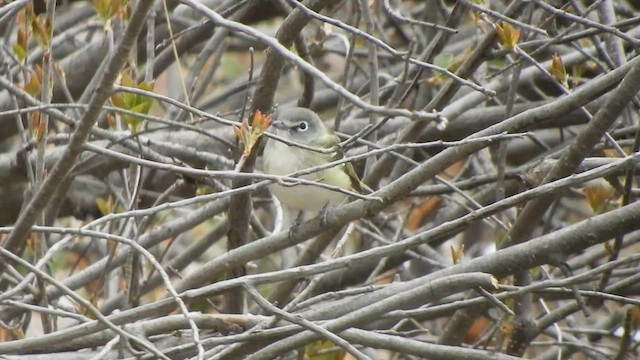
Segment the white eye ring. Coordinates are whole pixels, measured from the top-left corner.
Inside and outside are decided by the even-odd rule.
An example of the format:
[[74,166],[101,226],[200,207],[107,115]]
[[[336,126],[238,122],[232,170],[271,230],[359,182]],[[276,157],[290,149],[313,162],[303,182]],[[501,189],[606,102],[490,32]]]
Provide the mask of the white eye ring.
[[299,123],[297,127],[297,130],[301,132],[305,132],[309,129],[309,125],[308,122],[304,121],[303,121]]

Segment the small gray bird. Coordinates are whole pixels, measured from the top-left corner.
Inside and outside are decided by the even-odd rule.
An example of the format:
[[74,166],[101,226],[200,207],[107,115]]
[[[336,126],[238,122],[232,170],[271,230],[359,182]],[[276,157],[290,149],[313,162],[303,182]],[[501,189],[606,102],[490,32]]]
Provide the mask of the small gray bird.
[[[275,134],[290,141],[318,148],[329,149],[340,143],[338,136],[324,124],[317,114],[310,110],[298,107],[279,109],[273,116],[272,126],[275,130]],[[294,172],[328,163],[342,158],[342,154],[338,152],[330,153],[321,153],[286,144],[274,139],[269,139],[264,150],[264,172],[273,175],[288,175]],[[309,185],[284,186],[274,183],[269,186],[270,190],[284,206],[297,211],[318,212],[327,204],[333,206],[338,205],[346,199],[347,195],[343,193],[320,187]],[[301,176],[301,178],[312,180],[361,193],[368,193],[372,191],[359,180],[351,164],[345,163],[324,170]]]

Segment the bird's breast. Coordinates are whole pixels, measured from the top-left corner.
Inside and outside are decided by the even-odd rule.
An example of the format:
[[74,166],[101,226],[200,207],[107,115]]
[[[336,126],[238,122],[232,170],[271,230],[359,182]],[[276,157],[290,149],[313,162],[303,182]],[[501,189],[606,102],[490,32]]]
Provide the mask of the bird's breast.
[[303,156],[298,149],[277,141],[270,140],[265,147],[264,154],[264,172],[273,175],[287,175],[300,170],[304,169],[304,165],[301,162]]
[[[318,211],[326,204],[334,206],[340,204],[347,196],[343,193],[314,185],[297,185],[287,186],[273,183],[269,187],[270,191],[277,197],[283,205],[294,209],[310,211]],[[321,154],[298,148],[289,146],[280,142],[270,140],[265,147],[264,154],[264,172],[273,175],[287,175],[310,167],[317,166],[317,162],[309,161],[309,156],[323,156]],[[311,180],[345,189],[351,189],[350,179],[347,174],[342,170],[342,166],[338,166],[301,176],[304,180]],[[320,164],[326,161],[321,157]]]

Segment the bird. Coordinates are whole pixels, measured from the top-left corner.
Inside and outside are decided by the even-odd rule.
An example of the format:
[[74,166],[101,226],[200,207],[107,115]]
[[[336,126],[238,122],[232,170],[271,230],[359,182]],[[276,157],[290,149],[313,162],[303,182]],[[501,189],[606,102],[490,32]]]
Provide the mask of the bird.
[[[266,143],[263,154],[263,170],[265,174],[284,176],[298,171],[332,162],[343,158],[342,152],[336,147],[340,142],[339,138],[320,118],[316,113],[306,108],[296,107],[279,108],[273,115],[271,126],[274,134],[293,143],[307,145],[315,148],[336,150],[329,152],[319,152],[303,148],[294,144],[288,144],[273,138],[269,138]],[[347,200],[348,194],[317,186],[299,184],[288,186],[277,183],[273,183],[268,186],[272,194],[277,197],[282,205],[294,211],[313,213],[317,214],[328,206],[336,206]],[[300,176],[301,178],[333,186],[363,194],[373,191],[360,181],[351,163],[347,162],[322,170]]]

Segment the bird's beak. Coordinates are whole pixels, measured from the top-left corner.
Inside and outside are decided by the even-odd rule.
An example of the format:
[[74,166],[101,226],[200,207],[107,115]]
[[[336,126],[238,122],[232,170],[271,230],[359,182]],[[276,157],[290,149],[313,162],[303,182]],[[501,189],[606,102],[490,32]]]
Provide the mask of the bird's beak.
[[289,127],[282,121],[278,120],[277,120],[271,123],[272,126],[278,129],[285,129]]

